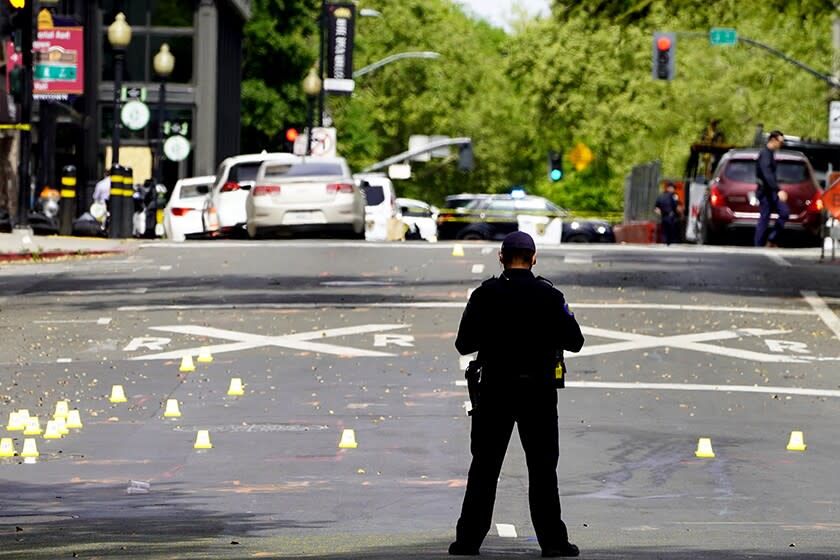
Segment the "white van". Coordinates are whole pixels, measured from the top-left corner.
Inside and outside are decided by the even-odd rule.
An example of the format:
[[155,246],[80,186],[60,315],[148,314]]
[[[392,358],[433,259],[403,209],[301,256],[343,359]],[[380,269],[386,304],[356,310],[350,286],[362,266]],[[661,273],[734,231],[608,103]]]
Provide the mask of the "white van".
[[404,227],[396,200],[396,195],[392,181],[385,174],[358,174],[354,177],[357,184],[364,194],[366,199],[365,214],[365,239],[369,241],[395,241],[404,239]]

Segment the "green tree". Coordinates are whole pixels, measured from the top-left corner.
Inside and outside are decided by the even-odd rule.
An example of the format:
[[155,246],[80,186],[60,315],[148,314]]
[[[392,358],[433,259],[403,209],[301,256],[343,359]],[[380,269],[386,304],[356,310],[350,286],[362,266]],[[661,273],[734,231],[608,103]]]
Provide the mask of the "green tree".
[[284,127],[288,124],[302,124],[305,119],[307,101],[300,84],[309,67],[318,61],[318,19],[320,7],[320,0],[253,0],[253,17],[246,24],[244,29],[242,99],[242,151],[249,152],[280,149]]

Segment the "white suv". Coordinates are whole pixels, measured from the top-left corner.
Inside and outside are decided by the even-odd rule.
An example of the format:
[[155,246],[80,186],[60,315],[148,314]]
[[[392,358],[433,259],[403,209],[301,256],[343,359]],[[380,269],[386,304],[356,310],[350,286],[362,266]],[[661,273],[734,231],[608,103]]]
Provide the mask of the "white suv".
[[392,181],[386,176],[382,174],[357,174],[353,177],[365,196],[365,239],[369,241],[391,241],[404,239],[404,227],[397,203],[395,191]]

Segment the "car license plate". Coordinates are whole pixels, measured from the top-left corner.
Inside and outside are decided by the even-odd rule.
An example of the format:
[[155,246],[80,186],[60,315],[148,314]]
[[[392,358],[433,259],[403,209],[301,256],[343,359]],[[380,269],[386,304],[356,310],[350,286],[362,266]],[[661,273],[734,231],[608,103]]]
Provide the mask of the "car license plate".
[[321,224],[325,223],[325,218],[323,212],[317,211],[288,211],[284,214],[283,221],[283,225]]
[[747,196],[750,206],[759,206],[759,202],[756,195],[754,191],[749,191]]

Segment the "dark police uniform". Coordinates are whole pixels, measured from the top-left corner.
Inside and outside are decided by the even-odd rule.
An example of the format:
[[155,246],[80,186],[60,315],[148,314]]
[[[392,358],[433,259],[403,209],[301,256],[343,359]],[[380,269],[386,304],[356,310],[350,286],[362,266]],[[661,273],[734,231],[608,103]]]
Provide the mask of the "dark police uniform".
[[655,207],[659,209],[661,213],[662,230],[665,243],[669,245],[672,243],[679,242],[679,201],[676,193],[667,191],[660,194],[656,200]]
[[786,203],[779,199],[779,187],[776,177],[777,164],[772,150],[765,146],[760,150],[756,165],[756,173],[757,185],[756,196],[759,202],[759,208],[760,214],[755,233],[754,246],[762,246],[764,242],[764,237],[769,224],[771,213],[775,210],[778,215],[773,228],[767,238],[767,242],[776,243],[779,235],[782,231],[789,216],[789,209]]
[[[476,554],[490,528],[497,481],[513,428],[517,424],[529,471],[529,501],[532,520],[542,552],[578,550],[568,540],[567,528],[562,520],[556,471],[559,456],[558,435],[557,392],[554,387],[554,373],[558,349],[578,352],[583,344],[583,335],[561,292],[544,279],[534,276],[530,270],[508,268],[498,277],[487,280],[473,292],[462,317],[455,345],[462,355],[478,351],[478,359],[482,366],[479,403],[472,416],[471,443],[472,461],[455,543],[449,548],[452,554]],[[531,237],[515,231],[505,239],[502,250],[513,244],[534,246]]]

